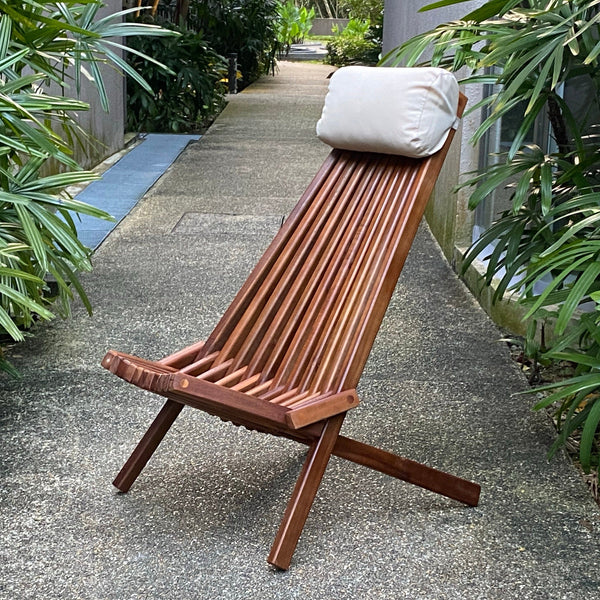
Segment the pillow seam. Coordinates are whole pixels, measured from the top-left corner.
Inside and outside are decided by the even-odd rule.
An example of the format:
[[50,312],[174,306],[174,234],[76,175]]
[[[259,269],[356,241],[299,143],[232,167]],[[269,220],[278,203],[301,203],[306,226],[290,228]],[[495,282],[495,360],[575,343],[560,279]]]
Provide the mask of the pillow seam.
[[[422,131],[422,121],[425,110],[427,103],[426,99],[428,98],[424,97],[422,103],[419,116],[417,131]],[[431,93],[431,88],[433,88],[442,75],[441,73],[437,72],[433,80],[429,84],[430,91],[429,89],[427,96]],[[427,139],[431,137],[430,127],[428,124],[427,131]],[[421,140],[421,146],[427,145],[427,141],[425,140]]]

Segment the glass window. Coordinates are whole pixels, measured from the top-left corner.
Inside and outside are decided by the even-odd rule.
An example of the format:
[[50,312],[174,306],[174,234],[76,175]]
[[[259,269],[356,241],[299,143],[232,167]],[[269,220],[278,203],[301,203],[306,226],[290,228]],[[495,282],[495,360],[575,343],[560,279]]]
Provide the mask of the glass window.
[[[583,124],[582,132],[585,136],[600,135],[600,108],[598,96],[592,79],[588,75],[570,79],[560,91],[576,119]],[[525,105],[514,108],[490,129],[480,142],[479,169],[481,171],[498,160],[498,154],[508,151],[523,116]],[[512,188],[506,186],[495,190],[475,210],[475,224],[473,232],[473,240],[477,239],[485,229],[505,211],[511,208]],[[546,114],[541,114],[525,142],[537,144],[546,152],[553,152],[557,150],[556,145],[552,137],[549,122]],[[494,93],[496,86],[486,85],[483,92],[486,96]],[[482,119],[486,118],[488,114],[484,108]]]
[[[480,143],[479,170],[482,171],[487,167],[499,161],[499,155],[509,150],[519,126],[523,119],[526,103],[521,103],[512,109],[485,134]],[[475,241],[485,229],[505,211],[511,208],[512,189],[509,180],[504,187],[498,188],[483,201],[477,208],[475,212],[475,225],[473,235]],[[544,116],[538,120],[525,139],[525,143],[534,143],[550,152],[550,141],[548,119]],[[495,92],[497,86],[485,85],[484,95],[488,96]],[[482,121],[489,115],[489,109],[485,108],[482,115]]]

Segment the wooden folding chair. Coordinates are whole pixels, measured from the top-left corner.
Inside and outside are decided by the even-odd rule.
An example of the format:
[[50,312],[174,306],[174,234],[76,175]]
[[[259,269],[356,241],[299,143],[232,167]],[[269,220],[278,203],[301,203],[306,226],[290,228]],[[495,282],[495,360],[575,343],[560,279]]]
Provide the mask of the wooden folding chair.
[[[356,387],[454,133],[451,129],[441,149],[431,156],[418,158],[334,149],[208,339],[155,362],[109,350],[101,364],[124,380],[168,398],[166,403],[113,483],[122,492],[127,492],[185,404],[247,428],[293,439],[310,447],[267,561],[281,569],[287,569],[331,454],[355,462],[473,506],[478,504],[480,486],[339,434],[346,412],[358,404]],[[466,99],[461,94],[457,113],[461,116]]]

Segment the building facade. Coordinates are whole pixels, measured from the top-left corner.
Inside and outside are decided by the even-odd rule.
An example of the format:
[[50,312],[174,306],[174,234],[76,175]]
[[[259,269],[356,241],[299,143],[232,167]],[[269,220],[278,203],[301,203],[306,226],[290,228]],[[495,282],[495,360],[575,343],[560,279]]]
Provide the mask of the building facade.
[[[450,154],[447,159],[426,212],[426,219],[444,254],[455,270],[459,271],[465,251],[484,229],[490,225],[495,215],[502,210],[507,200],[498,191],[498,197],[488,198],[475,212],[468,209],[469,189],[454,190],[461,178],[461,174],[472,172],[481,168],[501,149],[504,139],[510,135],[510,119],[506,120],[498,130],[475,145],[471,143],[471,138],[483,119],[481,113],[475,112],[464,117]],[[397,0],[385,0],[384,26],[384,54],[411,38],[434,28],[441,23],[452,21],[482,5],[484,0],[475,0],[420,13],[419,9],[431,3],[431,0],[412,0],[408,3]],[[517,333],[524,333],[523,310],[511,302],[492,303],[493,290],[482,283],[483,264],[475,261],[463,278],[486,311],[501,325]],[[461,87],[468,99],[467,108],[479,102],[488,91],[482,85],[467,85]]]

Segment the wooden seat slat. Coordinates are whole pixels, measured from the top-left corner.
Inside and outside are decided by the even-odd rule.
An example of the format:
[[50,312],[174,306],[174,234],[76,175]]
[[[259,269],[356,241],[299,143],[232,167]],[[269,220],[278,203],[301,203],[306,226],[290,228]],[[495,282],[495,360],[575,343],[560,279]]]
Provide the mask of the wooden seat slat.
[[298,388],[294,388],[290,390],[286,389],[284,386],[275,387],[271,386],[269,390],[261,394],[260,398],[271,403],[280,404],[289,398],[295,396],[298,392]]
[[256,385],[260,380],[260,373],[257,373],[248,378],[244,379],[236,384],[228,387],[230,389],[242,392],[246,392],[246,391],[251,389],[256,386]]
[[272,385],[272,380],[269,380],[261,382],[260,373],[257,379],[258,384],[244,392],[255,397],[260,397],[262,394],[270,389]]
[[204,380],[214,382],[220,379],[227,371],[233,360],[229,358],[229,360],[220,363],[201,373],[195,376]]
[[295,393],[291,393],[280,400],[278,398],[277,404],[288,407],[296,403],[306,399],[311,396],[311,392],[308,390],[303,391],[299,391],[299,388],[293,388]]
[[317,390],[313,392],[309,391],[297,395],[280,404],[289,408],[294,408],[308,404],[315,399],[324,396],[322,392]]
[[241,380],[248,370],[246,366],[245,366],[223,377],[215,382],[218,386],[219,385],[226,387],[230,387],[236,384]]
[[197,353],[194,353],[194,360],[179,370],[184,373],[192,375],[197,375],[201,373],[210,367],[218,356],[218,352],[214,352],[199,359],[197,359]]
[[206,341],[202,340],[162,359],[156,362],[176,368],[181,368],[196,360],[203,349]]

